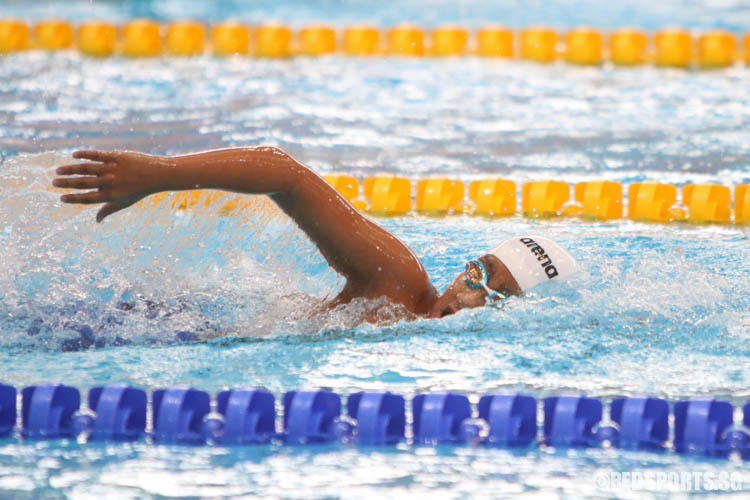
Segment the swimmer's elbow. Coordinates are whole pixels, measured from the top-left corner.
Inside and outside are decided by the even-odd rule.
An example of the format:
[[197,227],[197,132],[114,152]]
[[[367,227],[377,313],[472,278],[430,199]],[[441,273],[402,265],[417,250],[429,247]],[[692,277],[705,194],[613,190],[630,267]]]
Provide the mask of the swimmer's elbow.
[[268,163],[283,167],[288,173],[289,177],[298,177],[311,174],[312,172],[310,169],[298,161],[285,151],[277,147],[269,146],[255,149],[256,152],[261,152],[268,161]]
[[249,148],[249,150],[256,154],[260,153],[270,155],[277,158],[281,160],[288,160],[292,159],[290,155],[280,148],[273,146],[260,146],[258,147]]
[[280,148],[272,146],[263,146],[249,149],[250,156],[255,166],[260,168],[264,176],[274,188],[269,190],[266,194],[293,195],[297,194],[307,183],[307,179],[315,175],[310,169],[295,159],[289,154]]
[[284,190],[287,194],[295,196],[302,196],[307,192],[315,191],[316,189],[328,184],[308,167],[297,161],[292,157],[287,155],[288,160],[284,167],[285,174]]

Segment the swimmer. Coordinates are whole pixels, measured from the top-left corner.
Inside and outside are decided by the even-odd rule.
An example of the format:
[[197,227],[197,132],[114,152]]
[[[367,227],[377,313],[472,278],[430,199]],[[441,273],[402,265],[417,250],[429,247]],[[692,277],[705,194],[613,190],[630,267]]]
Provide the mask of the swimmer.
[[53,186],[87,191],[62,195],[61,202],[79,204],[103,204],[95,217],[98,222],[146,197],[160,192],[196,189],[214,189],[250,194],[266,194],[307,234],[333,269],[347,279],[344,288],[327,306],[334,307],[360,297],[374,299],[383,297],[402,306],[414,315],[437,318],[452,314],[462,309],[497,304],[506,297],[519,294],[541,282],[567,277],[577,268],[576,262],[559,244],[540,236],[519,236],[507,239],[488,253],[470,261],[441,295],[432,284],[423,265],[411,249],[398,238],[359,212],[334,188],[321,177],[280,149],[271,147],[225,149],[171,157],[121,151],[78,151],[73,154],[74,159],[91,161],[58,167]]

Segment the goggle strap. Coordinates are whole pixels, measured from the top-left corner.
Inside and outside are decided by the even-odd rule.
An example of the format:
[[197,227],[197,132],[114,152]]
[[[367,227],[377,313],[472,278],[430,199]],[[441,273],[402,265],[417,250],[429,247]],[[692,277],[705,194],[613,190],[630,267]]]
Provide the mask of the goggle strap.
[[506,295],[490,288],[489,289],[488,285],[484,282],[481,283],[487,294],[487,298],[493,300],[497,298],[500,299],[506,299],[507,297]]

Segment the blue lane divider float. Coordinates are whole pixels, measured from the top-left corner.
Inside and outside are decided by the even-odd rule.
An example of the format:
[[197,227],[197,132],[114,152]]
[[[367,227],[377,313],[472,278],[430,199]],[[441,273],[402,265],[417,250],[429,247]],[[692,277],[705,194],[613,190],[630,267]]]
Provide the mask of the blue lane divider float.
[[[79,389],[61,384],[41,384],[24,388],[21,392],[21,417],[17,426],[17,389],[0,383],[0,437],[7,438],[17,431],[22,439],[78,438],[83,440],[126,441],[148,438],[155,443],[241,445],[275,442],[297,445],[330,442],[355,443],[362,445],[390,445],[405,441],[409,437],[405,397],[389,392],[359,392],[349,395],[343,415],[341,397],[334,392],[323,390],[289,391],[282,396],[283,417],[278,425],[274,394],[262,389],[235,389],[223,391],[217,395],[213,412],[209,393],[190,387],[174,387],[152,391],[151,397],[151,421],[147,418],[148,394],[142,389],[120,384],[95,387],[88,392],[88,406],[82,409]],[[730,402],[707,398],[678,401],[672,405],[673,429],[670,435],[670,404],[666,400],[648,396],[618,397],[609,402],[609,420],[603,420],[604,402],[581,394],[564,394],[545,398],[542,403],[542,425],[539,429],[538,402],[534,397],[519,393],[483,395],[474,409],[466,394],[450,392],[417,394],[411,401],[412,416],[411,433],[414,445],[431,445],[468,443],[499,447],[553,446],[558,447],[597,447],[606,442],[617,448],[659,451],[671,449],[678,453],[714,457],[726,457],[733,453],[750,460],[750,401],[741,408],[742,418],[735,422],[735,409]]]
[[12,386],[0,384],[0,438],[9,435],[13,430],[15,426],[17,418],[16,402],[17,398],[17,394],[16,389]]
[[[674,448],[679,453],[691,453],[717,457],[726,456],[735,448],[745,455],[749,452],[747,447],[750,436],[744,431],[732,429],[734,408],[729,402],[710,399],[697,399],[688,401],[680,401],[674,404],[675,425]],[[746,427],[750,416],[748,411],[750,407],[747,403],[744,408],[743,422]]]
[[283,437],[288,444],[297,444],[320,443],[344,437],[351,434],[350,424],[340,420],[341,410],[341,399],[339,395],[329,391],[321,390],[313,391],[290,391],[284,394],[283,399],[284,412],[283,423],[284,433]]
[[603,405],[600,400],[575,394],[567,394],[565,395],[549,397],[544,400],[544,433],[545,443],[552,446],[573,447],[583,447],[590,446],[597,440],[593,429],[601,421]]
[[422,394],[416,395],[412,401],[413,415],[413,430],[415,443],[430,445],[457,443],[463,441],[460,435],[461,425],[464,420],[471,418],[471,407],[467,396],[449,392]]
[[77,416],[79,434],[87,431],[91,440],[120,441],[129,441],[139,439],[145,432],[147,408],[147,395],[144,390],[121,384],[101,387],[93,387],[88,394],[88,403],[95,416],[83,414]]
[[232,445],[268,443],[275,435],[276,412],[275,407],[275,397],[270,392],[260,389],[234,389],[220,392],[217,397],[217,411],[223,417],[223,421],[209,417],[204,425],[204,435],[211,438],[217,444]]
[[204,440],[203,427],[203,419],[210,411],[210,398],[209,393],[188,387],[174,387],[166,389],[155,390],[152,397],[153,419],[153,438],[155,442],[191,444],[199,444]]
[[55,438],[72,437],[76,434],[73,417],[80,407],[80,393],[76,388],[59,384],[44,384],[40,385],[27,387],[22,390],[22,433],[24,437],[33,438]]
[[488,444],[505,447],[528,446],[537,439],[537,401],[531,396],[520,394],[494,394],[481,397],[478,404],[478,410],[479,418],[489,422],[489,433],[487,439]]
[[394,444],[404,439],[406,418],[405,405],[405,400],[402,396],[388,392],[359,392],[350,395],[347,400],[347,413],[351,418],[356,420],[356,427],[357,431],[356,438],[357,443],[363,445],[377,445]]
[[608,437],[611,442],[621,448],[632,449],[661,450],[669,437],[669,404],[665,400],[652,397],[632,397],[624,398],[614,398],[610,406],[610,419],[619,426],[619,432],[606,434],[600,429],[599,437]]

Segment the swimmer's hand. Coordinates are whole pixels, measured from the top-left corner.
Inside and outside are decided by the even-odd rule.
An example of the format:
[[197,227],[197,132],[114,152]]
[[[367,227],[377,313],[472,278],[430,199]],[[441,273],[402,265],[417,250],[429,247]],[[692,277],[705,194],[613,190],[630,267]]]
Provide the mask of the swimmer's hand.
[[167,166],[170,158],[133,152],[115,151],[84,151],[73,152],[73,158],[91,160],[92,162],[61,166],[56,169],[58,177],[53,180],[53,185],[62,188],[85,189],[90,191],[61,195],[61,201],[65,203],[82,204],[104,204],[97,214],[96,219],[99,223],[106,217],[135,203],[146,196],[160,191],[165,172],[160,166]]

